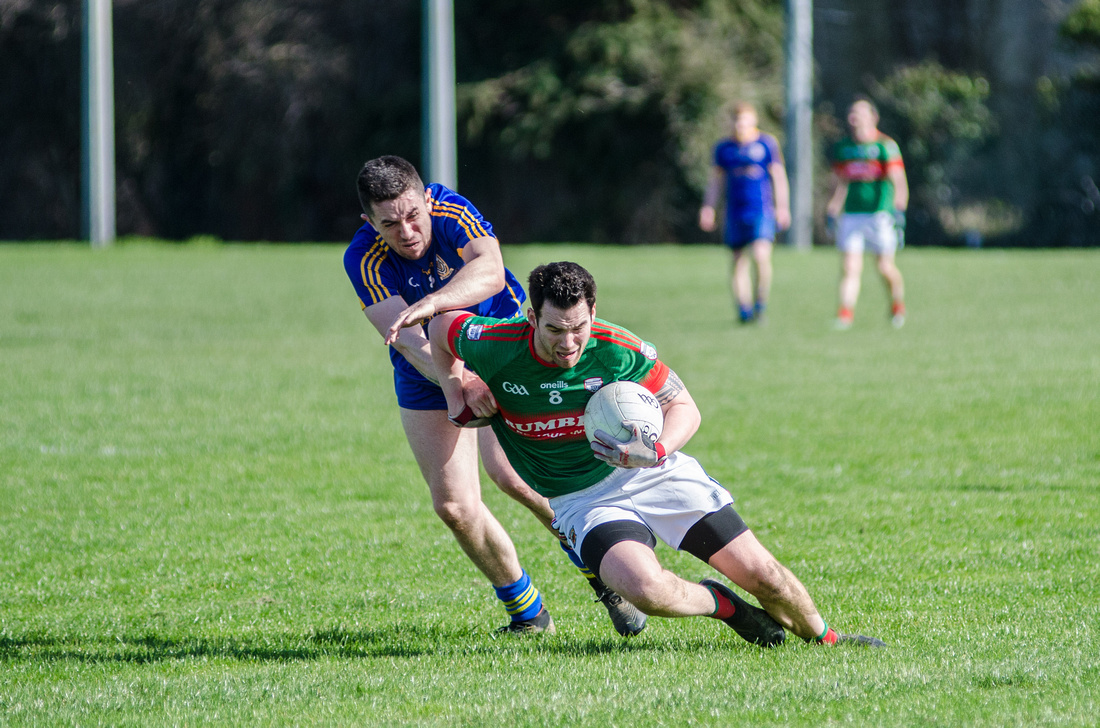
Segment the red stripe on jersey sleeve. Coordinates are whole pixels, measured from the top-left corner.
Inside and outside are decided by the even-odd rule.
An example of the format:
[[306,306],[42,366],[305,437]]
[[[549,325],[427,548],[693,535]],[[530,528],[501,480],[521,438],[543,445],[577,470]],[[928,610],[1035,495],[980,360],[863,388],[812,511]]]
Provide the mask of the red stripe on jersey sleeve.
[[654,394],[656,394],[665,384],[671,371],[668,366],[658,359],[650,370],[638,383]]
[[522,323],[503,323],[487,325],[481,337],[483,340],[506,341],[519,341],[527,338],[527,325],[525,321]]
[[641,339],[620,328],[595,324],[592,328],[592,336],[597,339],[616,343],[641,352],[643,343]]
[[466,312],[457,317],[452,323],[448,330],[447,340],[450,351],[453,356],[460,358],[456,348],[455,343],[459,335],[459,329],[465,321],[474,315],[470,313]]

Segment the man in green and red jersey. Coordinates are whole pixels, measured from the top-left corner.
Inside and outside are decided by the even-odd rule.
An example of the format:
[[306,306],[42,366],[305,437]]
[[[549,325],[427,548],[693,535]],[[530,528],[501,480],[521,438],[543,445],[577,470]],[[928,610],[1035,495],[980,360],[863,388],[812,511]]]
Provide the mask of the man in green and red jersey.
[[[596,284],[589,273],[576,263],[562,262],[537,267],[529,277],[530,308],[525,318],[496,319],[458,312],[439,315],[430,326],[431,350],[453,423],[488,417],[506,456],[525,481],[548,499],[555,514],[554,525],[592,571],[646,614],[667,617],[710,616],[723,620],[749,642],[769,646],[783,642],[786,628],[805,639],[831,644],[843,641],[882,645],[876,638],[839,635],[825,624],[803,584],[763,547],[733,508],[731,495],[705,473],[699,463],[679,450],[697,430],[701,414],[680,379],[657,355],[656,349],[627,330],[595,317]],[[624,443],[601,431],[590,445],[584,434],[583,415],[588,400],[602,385],[621,380],[635,381],[651,391],[661,404],[665,427],[655,443],[642,436],[635,424],[632,440]],[[691,583],[662,568],[653,551],[657,539],[696,556],[758,599],[764,610],[749,604],[718,580]],[[463,399],[463,361],[485,381],[495,401]]]
[[842,272],[839,287],[839,305],[836,327],[844,330],[851,326],[860,289],[864,249],[869,249],[876,257],[878,270],[889,288],[891,299],[891,323],[899,329],[905,322],[904,282],[894,260],[903,234],[909,195],[903,162],[897,142],[878,131],[879,112],[869,99],[859,98],[850,107],[848,117],[851,135],[835,144],[832,161],[832,193],[826,209],[831,225],[836,231],[836,244],[842,255]]

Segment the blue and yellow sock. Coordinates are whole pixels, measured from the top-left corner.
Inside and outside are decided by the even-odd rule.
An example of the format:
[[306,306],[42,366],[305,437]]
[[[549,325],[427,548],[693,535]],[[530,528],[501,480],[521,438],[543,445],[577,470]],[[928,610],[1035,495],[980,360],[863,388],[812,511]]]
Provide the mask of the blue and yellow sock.
[[586,579],[588,583],[594,590],[598,596],[603,596],[606,588],[602,581],[587,567],[573,549],[568,546],[564,541],[559,541],[560,546],[570,560],[579,570]]
[[534,618],[542,610],[543,606],[540,592],[533,584],[527,572],[523,570],[520,579],[513,583],[502,587],[494,587],[497,598],[502,601],[513,622],[519,622]]
[[591,580],[595,578],[595,576],[591,570],[587,567],[576,553],[563,541],[558,541],[561,548],[570,560],[581,572],[587,579]]

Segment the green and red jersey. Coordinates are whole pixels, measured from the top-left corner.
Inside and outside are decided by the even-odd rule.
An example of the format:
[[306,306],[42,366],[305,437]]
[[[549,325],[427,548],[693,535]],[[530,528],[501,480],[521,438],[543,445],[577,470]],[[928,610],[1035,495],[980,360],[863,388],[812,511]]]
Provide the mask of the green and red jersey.
[[628,380],[638,382],[655,394],[665,383],[670,369],[658,360],[656,349],[624,328],[595,318],[588,343],[576,367],[564,369],[540,358],[535,351],[532,326],[522,317],[505,320],[468,315],[455,321],[447,335],[451,351],[484,380],[497,401],[499,411],[491,424],[512,466],[531,487],[548,498],[581,490],[607,477],[615,468],[595,458],[584,433],[583,412],[593,392],[612,381]]
[[890,169],[903,168],[903,162],[899,147],[893,139],[880,133],[873,142],[860,143],[849,137],[843,139],[834,146],[832,158],[832,169],[837,176],[849,184],[844,209],[844,213],[871,213],[894,210],[894,185],[887,175]]

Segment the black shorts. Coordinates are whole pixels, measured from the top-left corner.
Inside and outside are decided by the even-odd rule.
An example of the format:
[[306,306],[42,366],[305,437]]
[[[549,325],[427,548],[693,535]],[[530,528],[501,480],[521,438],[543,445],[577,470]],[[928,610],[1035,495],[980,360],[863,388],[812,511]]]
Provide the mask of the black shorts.
[[[715,554],[747,530],[747,526],[731,504],[704,516],[689,529],[679,546],[679,550],[688,552],[706,563]],[[644,525],[634,521],[621,520],[600,524],[587,534],[582,544],[581,560],[597,576],[602,560],[610,548],[621,541],[635,541],[653,548],[657,541],[652,532]]]

